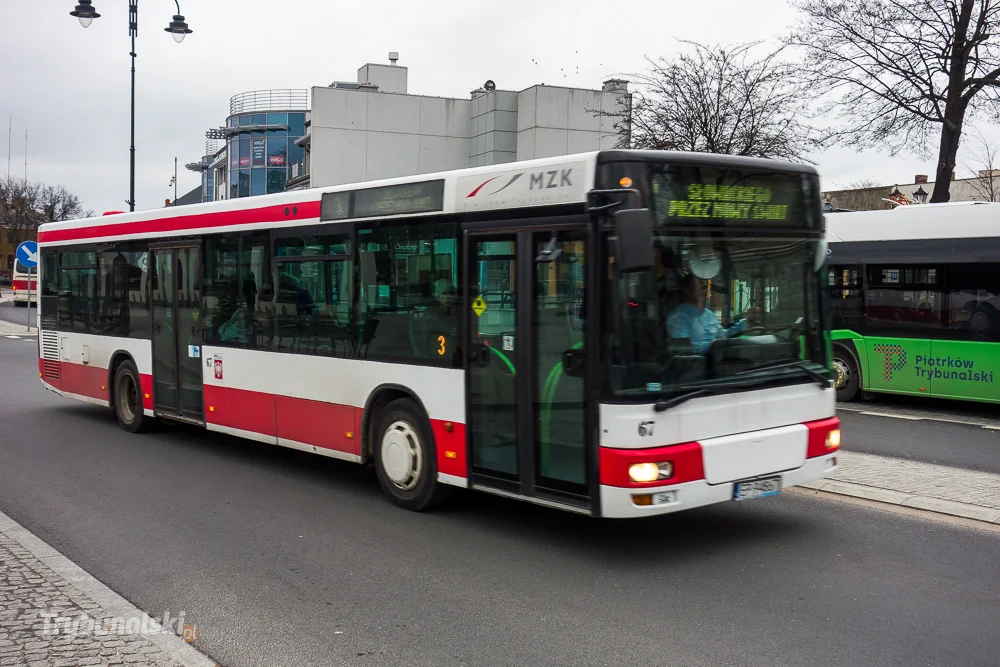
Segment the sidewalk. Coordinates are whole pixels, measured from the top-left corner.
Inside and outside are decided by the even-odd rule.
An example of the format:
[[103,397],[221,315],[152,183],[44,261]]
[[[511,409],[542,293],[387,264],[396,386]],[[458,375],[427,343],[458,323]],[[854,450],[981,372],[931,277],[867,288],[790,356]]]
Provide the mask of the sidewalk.
[[28,329],[26,315],[24,324],[18,323],[12,323],[4,320],[0,320],[0,336],[37,336],[37,329],[35,328]]
[[92,577],[0,511],[0,667],[60,667],[126,665],[142,667],[217,667],[213,661]]
[[829,478],[801,486],[819,491],[849,496],[991,523],[1000,524],[1000,475],[933,464],[859,453],[840,451],[840,470]]

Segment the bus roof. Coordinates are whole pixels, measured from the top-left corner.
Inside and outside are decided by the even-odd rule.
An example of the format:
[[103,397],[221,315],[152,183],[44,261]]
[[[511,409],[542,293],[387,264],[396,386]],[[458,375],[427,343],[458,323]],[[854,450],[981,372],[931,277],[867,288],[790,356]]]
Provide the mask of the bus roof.
[[1000,236],[1000,204],[981,202],[955,202],[942,204],[906,205],[887,210],[831,213],[825,216],[827,238],[828,242],[865,242],[976,238]]
[[[167,237],[269,228],[278,223],[291,227],[315,224],[320,222],[378,218],[382,219],[571,204],[584,205],[588,193],[594,187],[598,162],[631,160],[741,168],[751,170],[765,169],[815,174],[813,167],[779,161],[737,156],[673,151],[609,150],[568,155],[473,168],[286,192],[250,197],[43,224],[39,229],[39,243],[45,245]],[[351,193],[352,210],[332,217],[323,212],[323,200],[339,203],[335,193]],[[369,207],[366,215],[356,215],[357,192],[384,188],[385,196],[371,195],[364,198]],[[422,206],[433,198],[434,206],[406,210],[405,201],[410,192],[418,192]],[[373,201],[383,207],[378,213],[371,213]],[[396,212],[384,213],[388,205]]]

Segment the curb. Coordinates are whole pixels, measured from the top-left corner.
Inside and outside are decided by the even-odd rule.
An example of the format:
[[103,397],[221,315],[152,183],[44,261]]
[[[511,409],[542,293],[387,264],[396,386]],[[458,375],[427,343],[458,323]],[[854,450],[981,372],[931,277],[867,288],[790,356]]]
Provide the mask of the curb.
[[[127,618],[146,616],[143,612],[33,534],[4,513],[0,511],[0,531],[14,540],[55,573],[91,599],[111,616]],[[143,634],[144,639],[155,645],[168,656],[184,667],[218,667],[217,663],[172,633]],[[159,630],[160,625],[153,621],[150,625]]]
[[834,480],[822,480],[798,485],[803,488],[839,495],[848,496],[893,505],[932,512],[996,525],[1000,525],[1000,510],[976,505],[911,494],[854,483]]

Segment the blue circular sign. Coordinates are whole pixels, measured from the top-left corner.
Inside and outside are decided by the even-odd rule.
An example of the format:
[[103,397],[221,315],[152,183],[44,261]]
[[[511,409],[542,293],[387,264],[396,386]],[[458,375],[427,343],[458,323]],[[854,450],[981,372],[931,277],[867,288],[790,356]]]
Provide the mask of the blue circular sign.
[[16,261],[26,268],[33,268],[37,266],[38,262],[38,247],[36,242],[28,240],[21,243],[16,250]]

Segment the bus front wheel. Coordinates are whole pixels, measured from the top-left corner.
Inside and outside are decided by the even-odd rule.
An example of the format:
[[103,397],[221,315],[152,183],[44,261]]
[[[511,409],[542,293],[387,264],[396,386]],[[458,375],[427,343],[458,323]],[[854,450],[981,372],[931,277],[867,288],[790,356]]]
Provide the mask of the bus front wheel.
[[397,506],[414,511],[423,511],[432,509],[442,501],[445,491],[436,479],[437,471],[435,446],[430,426],[423,412],[415,402],[409,399],[401,398],[388,403],[380,412],[373,440],[372,452],[378,480],[383,490]]
[[845,402],[853,400],[858,394],[861,378],[859,369],[853,355],[845,348],[837,346],[834,350],[833,366],[835,387],[838,401]]

